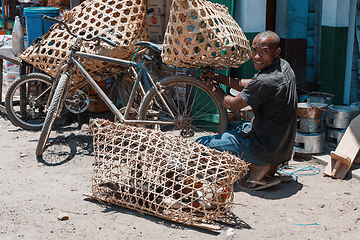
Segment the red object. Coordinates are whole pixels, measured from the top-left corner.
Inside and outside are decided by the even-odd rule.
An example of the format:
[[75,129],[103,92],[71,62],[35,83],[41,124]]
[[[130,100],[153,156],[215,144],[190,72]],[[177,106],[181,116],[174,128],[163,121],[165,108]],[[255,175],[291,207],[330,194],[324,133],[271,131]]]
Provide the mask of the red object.
[[220,188],[220,194],[224,200],[225,200],[230,197],[230,188],[226,185],[223,183],[220,184],[224,187]]
[[151,20],[152,24],[157,24],[157,18],[154,16],[152,16]]
[[201,205],[202,204],[198,201],[196,201],[192,203],[192,206],[196,208],[199,208]]

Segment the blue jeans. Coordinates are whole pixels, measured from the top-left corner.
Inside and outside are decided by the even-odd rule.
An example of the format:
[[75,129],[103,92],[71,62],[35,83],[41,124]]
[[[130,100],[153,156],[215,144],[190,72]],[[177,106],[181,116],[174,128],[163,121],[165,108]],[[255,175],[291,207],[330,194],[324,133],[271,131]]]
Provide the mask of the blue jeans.
[[196,141],[208,147],[216,149],[220,151],[227,151],[249,163],[263,165],[271,165],[261,160],[256,157],[251,149],[251,145],[250,138],[246,136],[245,132],[251,128],[251,123],[246,121],[241,121],[239,122],[231,122],[228,131],[224,133],[215,135],[200,137]]

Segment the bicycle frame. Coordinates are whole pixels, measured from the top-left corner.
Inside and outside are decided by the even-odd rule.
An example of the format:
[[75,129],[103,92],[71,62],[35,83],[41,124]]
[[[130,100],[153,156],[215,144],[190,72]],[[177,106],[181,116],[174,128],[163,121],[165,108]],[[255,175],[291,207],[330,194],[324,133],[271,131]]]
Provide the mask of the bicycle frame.
[[[147,42],[134,43],[135,46],[141,46],[156,51],[154,56],[147,53],[141,56],[140,61],[132,61],[82,52],[80,52],[80,42],[84,41],[99,45],[102,41],[113,47],[117,47],[116,43],[106,38],[99,36],[87,38],[72,33],[68,25],[62,21],[43,15],[43,19],[58,23],[64,26],[71,36],[76,38],[65,64],[58,71],[48,99],[49,105],[36,150],[36,155],[41,156],[45,149],[53,125],[66,101],[73,101],[67,94],[71,93],[81,86],[90,85],[109,108],[118,120],[126,124],[132,124],[144,126],[153,125],[149,127],[161,129],[162,125],[168,125],[181,137],[193,137],[197,131],[199,136],[210,128],[219,133],[227,129],[227,113],[216,96],[207,90],[203,83],[198,78],[187,76],[170,76],[160,79],[160,73],[157,65],[161,66],[158,57],[161,47],[155,44]],[[117,98],[113,98],[114,104],[78,59],[86,59],[108,63],[120,67],[118,73],[122,72],[122,68],[134,71],[134,74],[129,73],[131,80],[125,74],[114,87],[123,86],[125,81],[127,82],[126,89],[116,92],[112,91],[114,97],[120,97],[125,110],[124,114],[117,107]],[[139,94],[146,93],[142,98],[138,113],[139,120],[132,120],[130,114]],[[72,80],[72,70],[74,66],[86,80],[78,82]],[[209,121],[196,127],[197,123],[206,119],[213,120],[215,114],[218,114],[217,122]],[[81,102],[86,96],[77,98],[75,94],[74,101],[76,105],[78,98]],[[133,84],[129,98],[130,86],[128,83]],[[196,106],[193,104],[201,100]],[[142,88],[144,83],[146,89]]]
[[[134,120],[126,119],[128,115],[132,104],[135,98],[135,94],[138,87],[143,74],[145,73],[148,78],[147,79],[154,88],[156,88],[157,77],[153,75],[146,65],[146,62],[141,63],[120,59],[113,58],[99,55],[95,55],[77,51],[73,49],[71,53],[70,52],[69,62],[75,65],[75,66],[85,78],[89,84],[90,84],[100,97],[106,104],[121,122],[129,124],[149,123],[150,124],[157,123],[168,124],[172,124],[171,122],[167,122],[147,120]],[[107,62],[121,66],[126,67],[135,67],[139,69],[137,78],[132,89],[126,109],[124,115],[120,113],[120,112],[117,108],[89,74],[81,64],[76,58],[75,56],[88,59]],[[157,90],[161,100],[167,105],[160,92]],[[166,107],[170,110],[168,106]]]

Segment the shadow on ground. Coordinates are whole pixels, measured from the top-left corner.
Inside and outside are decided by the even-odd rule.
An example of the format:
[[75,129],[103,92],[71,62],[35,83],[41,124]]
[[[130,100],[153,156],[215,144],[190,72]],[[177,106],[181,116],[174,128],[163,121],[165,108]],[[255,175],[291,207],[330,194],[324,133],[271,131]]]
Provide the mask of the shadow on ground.
[[288,182],[280,183],[274,186],[258,191],[244,189],[240,188],[239,184],[237,182],[234,187],[234,192],[245,192],[253,196],[255,196],[261,198],[270,200],[274,200],[288,198],[294,195],[298,192],[303,188],[303,185],[299,182],[295,181],[292,181]]
[[[101,203],[95,200],[90,198],[86,198],[85,200],[101,206],[104,208],[103,211],[105,213],[116,213],[132,215],[140,218],[144,218],[155,223],[163,225],[170,228],[179,229],[186,229],[186,228],[200,232],[216,236],[221,233],[217,231],[213,231],[201,228],[167,220],[160,218],[161,217],[141,213],[131,209],[120,207],[120,206]],[[252,229],[251,226],[237,216],[233,212],[228,212],[226,216],[227,220],[233,224],[228,224],[218,221],[214,222],[214,226],[218,226],[221,230],[225,230],[229,228],[240,229]]]
[[[50,166],[56,166],[64,164],[70,161],[77,155],[92,155],[93,153],[92,136],[88,134],[85,134],[77,132],[75,133],[71,132],[70,135],[63,134],[57,136],[53,138],[49,138],[49,140],[46,146],[43,155],[37,158],[37,160],[45,165]],[[75,129],[69,128],[66,130],[62,127],[61,132],[63,133],[66,131],[70,132],[71,131],[75,131]]]
[[[48,141],[47,142],[46,147],[42,156],[38,157],[37,156],[37,160],[45,165],[50,166],[56,166],[64,164],[70,161],[77,155],[93,155],[92,137],[88,129],[84,132],[80,130],[84,124],[89,122],[90,117],[99,117],[109,119],[113,118],[111,111],[97,114],[93,113],[87,113],[84,115],[78,116],[74,114],[60,119],[57,122],[53,128]],[[55,135],[57,137],[50,137]]]

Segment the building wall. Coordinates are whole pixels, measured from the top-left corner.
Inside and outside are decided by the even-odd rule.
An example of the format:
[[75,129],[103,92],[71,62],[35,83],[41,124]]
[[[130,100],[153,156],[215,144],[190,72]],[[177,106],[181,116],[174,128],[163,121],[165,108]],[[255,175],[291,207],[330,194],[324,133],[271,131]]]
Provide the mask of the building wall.
[[328,0],[323,1],[322,12],[321,37],[320,67],[319,72],[319,78],[321,86],[319,90],[325,92],[334,94],[334,104],[343,104],[344,93],[346,58],[348,43],[348,30],[349,20],[350,0]]
[[314,44],[314,68],[313,75],[309,74],[307,76],[307,80],[308,82],[312,82],[317,84],[319,82],[319,78],[320,58],[320,51],[321,47],[320,43],[321,39],[321,28],[322,10],[323,0],[313,0],[314,2],[314,40],[313,38]]
[[315,44],[314,40],[315,32],[315,9],[314,0],[309,0],[308,3],[308,11],[307,32],[307,43],[306,64],[306,81],[304,82],[314,82],[315,78]]
[[349,103],[356,102],[360,101],[359,91],[360,87],[359,80],[358,60],[360,61],[359,47],[357,38],[355,36],[354,40],[354,44],[353,57],[351,69],[351,81],[350,94]]
[[348,40],[347,59],[345,79],[344,93],[344,97],[343,104],[349,104],[353,102],[359,101],[358,92],[359,92],[358,71],[358,65],[357,61],[359,58],[359,52],[358,41],[357,36],[356,25],[360,24],[358,19],[356,23],[356,16],[360,14],[359,9],[358,11],[356,7],[360,5],[360,0],[350,0],[349,15],[349,23]]
[[276,26],[275,30],[278,34],[281,40],[281,47],[282,51],[280,56],[289,62],[294,71],[296,75],[297,83],[302,83],[306,82],[306,59],[307,51],[308,17],[308,1],[286,0],[276,0]]
[[353,58],[352,73],[352,81],[350,94],[351,96],[351,101],[354,102],[360,101],[360,49],[360,10],[359,8],[360,4],[360,0],[356,0],[356,7],[357,7],[355,15],[355,31],[354,52]]
[[[255,36],[260,32],[265,30],[266,22],[266,0],[236,0],[234,7],[234,18],[239,24],[246,36],[251,45]],[[251,60],[249,60],[240,67],[241,68],[231,70],[231,76],[239,77],[244,78],[252,78],[257,71],[254,69],[253,64]]]
[[236,0],[210,0],[211,2],[218,3],[224,5],[228,8],[230,14],[233,15],[234,13],[234,4]]

